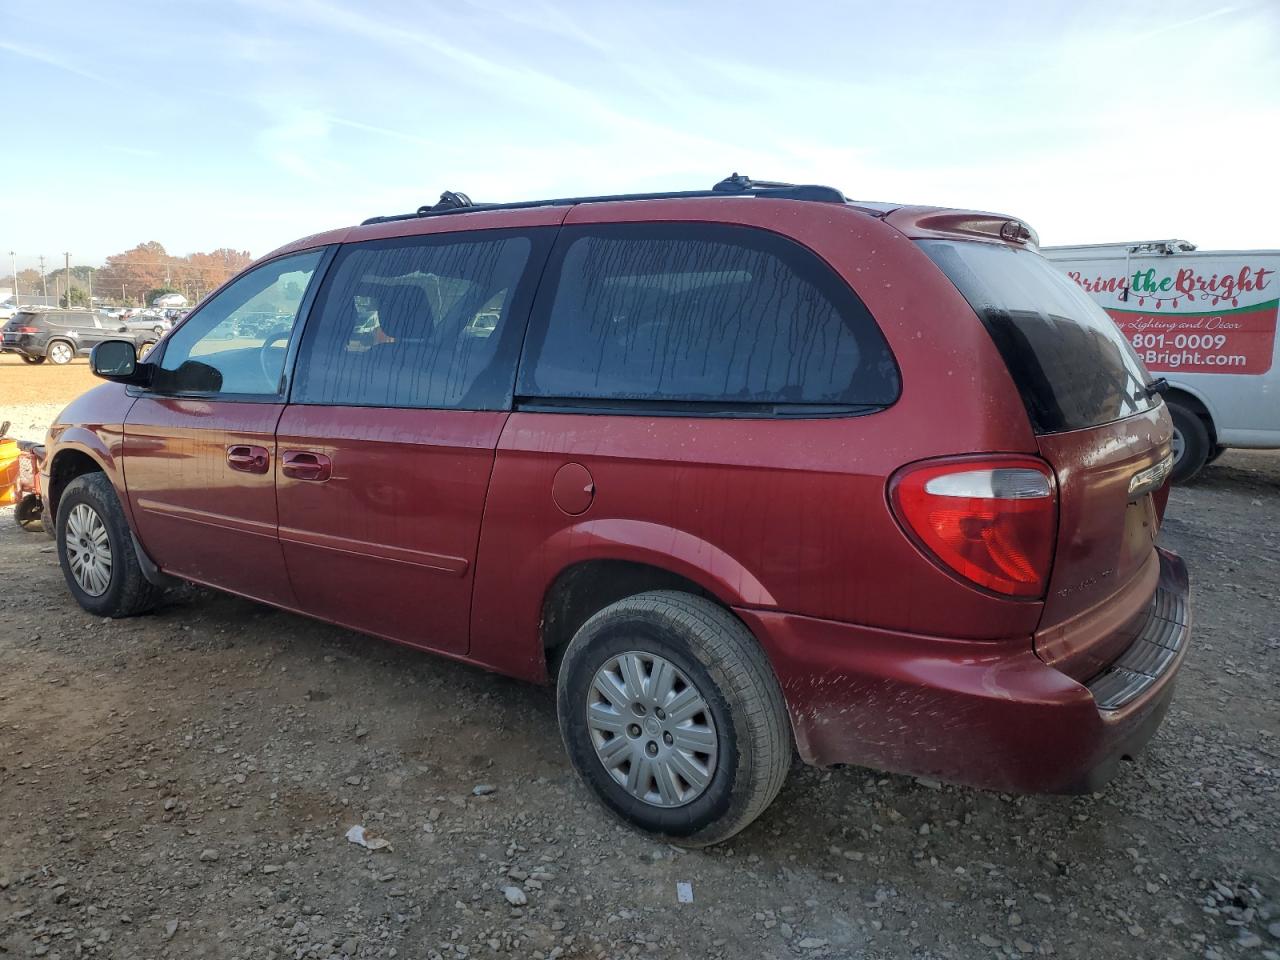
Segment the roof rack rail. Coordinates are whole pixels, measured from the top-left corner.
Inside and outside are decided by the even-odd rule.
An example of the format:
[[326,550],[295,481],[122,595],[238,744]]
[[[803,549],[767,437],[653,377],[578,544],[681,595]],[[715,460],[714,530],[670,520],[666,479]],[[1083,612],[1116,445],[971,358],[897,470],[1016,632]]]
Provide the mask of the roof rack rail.
[[717,183],[709,190],[678,191],[577,197],[503,203],[475,203],[465,194],[445,190],[437,204],[421,206],[413,213],[372,217],[363,221],[363,225],[409,220],[424,217],[487,210],[510,210],[549,206],[567,206],[580,204],[622,201],[748,196],[843,204],[847,202],[842,192],[830,186],[753,180],[736,172]]
[[467,194],[447,190],[442,193],[438,202],[434,205],[424,205],[416,211],[416,216],[424,216],[430,213],[436,213],[456,209],[469,208],[475,206]]

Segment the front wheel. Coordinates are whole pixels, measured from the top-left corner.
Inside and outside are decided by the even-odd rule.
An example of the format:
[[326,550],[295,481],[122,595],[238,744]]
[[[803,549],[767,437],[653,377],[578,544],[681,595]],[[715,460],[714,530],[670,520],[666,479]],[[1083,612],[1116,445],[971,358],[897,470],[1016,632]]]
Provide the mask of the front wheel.
[[90,473],[73,480],[65,489],[57,505],[56,540],[60,564],[70,591],[82,608],[95,615],[117,618],[145,612],[154,606],[161,592],[144,577],[120,503],[108,478],[103,473]]
[[623,599],[594,614],[575,634],[562,660],[557,687],[558,718],[569,757],[579,775],[609,810],[635,827],[682,846],[704,846],[731,838],[759,816],[782,788],[792,757],[789,722],[781,689],[763,652],[745,626],[727,610],[703,598],[674,591],[655,591]]
[[47,351],[47,356],[50,361],[56,365],[64,365],[70,363],[75,355],[74,347],[68,342],[61,340],[56,340],[49,344]]

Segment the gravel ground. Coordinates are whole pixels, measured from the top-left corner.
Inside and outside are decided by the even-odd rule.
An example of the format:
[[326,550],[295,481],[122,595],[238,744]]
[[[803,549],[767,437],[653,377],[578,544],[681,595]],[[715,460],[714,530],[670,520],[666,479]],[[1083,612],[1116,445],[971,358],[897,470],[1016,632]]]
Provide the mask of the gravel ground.
[[[0,957],[265,958],[1020,957],[1280,958],[1280,716],[1276,713],[1280,658],[1280,454],[1230,453],[1193,486],[1174,492],[1162,541],[1189,559],[1195,593],[1196,633],[1173,708],[1149,750],[1101,794],[1076,798],[997,795],[853,769],[825,772],[798,768],[769,812],[731,843],[702,853],[651,843],[608,818],[574,779],[563,756],[548,692],[247,602],[197,589],[176,594],[154,615],[109,623],[83,614],[66,593],[49,540],[0,520]],[[391,845],[373,852],[344,839],[356,823]],[[692,885],[693,902],[677,902],[679,882]]]

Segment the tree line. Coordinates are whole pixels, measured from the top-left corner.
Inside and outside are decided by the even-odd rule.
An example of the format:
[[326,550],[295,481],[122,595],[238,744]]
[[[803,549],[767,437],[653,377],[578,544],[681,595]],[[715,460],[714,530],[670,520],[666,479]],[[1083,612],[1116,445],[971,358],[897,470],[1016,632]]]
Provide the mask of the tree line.
[[[250,252],[225,248],[182,256],[170,255],[158,241],[148,241],[124,252],[108,256],[102,267],[72,266],[69,273],[63,265],[42,275],[37,269],[18,270],[17,280],[22,297],[46,296],[57,297],[61,305],[88,306],[91,291],[94,302],[104,302],[122,305],[145,305],[164,293],[175,292],[184,294],[193,304],[253,261]],[[7,281],[0,281],[0,286],[14,286],[11,275]]]

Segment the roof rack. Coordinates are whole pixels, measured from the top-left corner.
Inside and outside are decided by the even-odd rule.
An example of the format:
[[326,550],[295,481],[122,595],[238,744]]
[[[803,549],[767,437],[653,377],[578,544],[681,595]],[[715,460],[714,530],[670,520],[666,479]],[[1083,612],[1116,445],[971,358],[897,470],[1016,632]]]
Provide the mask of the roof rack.
[[464,193],[445,191],[436,204],[423,206],[411,213],[371,217],[360,224],[365,225],[408,220],[425,217],[486,210],[510,210],[549,206],[561,206],[618,201],[746,196],[844,204],[846,199],[842,192],[829,186],[753,180],[736,172],[717,183],[709,190],[680,191],[575,197],[504,203],[475,203]]

